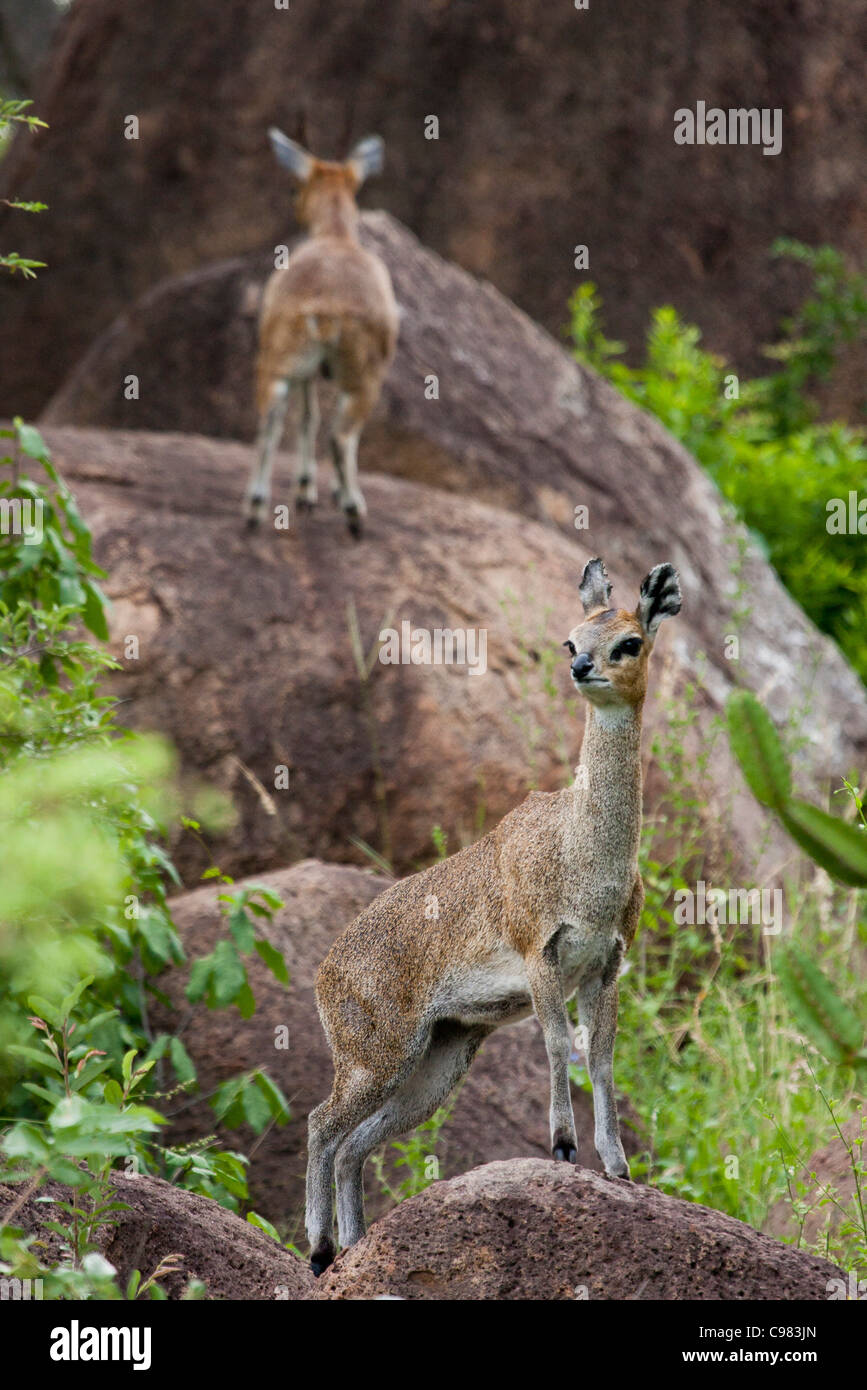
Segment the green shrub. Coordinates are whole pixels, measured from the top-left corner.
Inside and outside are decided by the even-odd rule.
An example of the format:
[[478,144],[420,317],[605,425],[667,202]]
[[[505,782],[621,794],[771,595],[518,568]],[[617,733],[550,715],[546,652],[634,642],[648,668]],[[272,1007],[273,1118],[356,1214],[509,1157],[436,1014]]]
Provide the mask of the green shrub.
[[[77,1189],[68,1203],[60,1204],[67,1256],[44,1273],[49,1297],[120,1297],[93,1240],[100,1223],[118,1209],[111,1199],[110,1170],[119,1160],[237,1208],[247,1197],[243,1156],[211,1149],[212,1140],[183,1151],[159,1144],[165,1102],[196,1081],[195,1069],[179,1033],[153,1033],[148,1002],[160,996],[158,977],[165,966],[183,961],[184,953],[171,913],[167,888],[181,882],[162,844],[175,814],[173,752],[162,739],[132,734],[115,723],[115,701],[101,689],[105,673],[118,664],[85,634],[108,635],[108,626],[88,529],[37,431],[16,421],[9,456],[0,459],[0,499],[30,503],[29,525],[4,524],[0,538],[0,1112],[3,1116],[1,1180],[22,1183],[28,1192],[49,1176]],[[255,1010],[244,959],[255,952],[284,984],[289,980],[283,958],[260,931],[281,903],[265,886],[237,887],[214,866],[203,877],[221,882],[218,901],[227,928],[209,955],[193,962],[187,994],[214,1007],[236,1006],[244,1018]],[[288,1119],[286,1099],[264,1070],[227,1081],[212,1098],[216,1120],[247,1123],[257,1132]],[[10,1221],[0,1231],[0,1272],[32,1278],[36,1246]],[[158,1297],[165,1269],[139,1280],[130,1296]],[[198,821],[183,820],[189,831],[201,837]],[[14,524],[25,514],[6,512]]]
[[784,338],[768,352],[782,364],[775,373],[741,382],[721,357],[703,350],[699,328],[684,323],[669,305],[653,311],[644,364],[633,369],[620,360],[624,345],[606,339],[601,323],[601,301],[591,282],[578,287],[570,302],[570,331],[576,357],[601,372],[629,398],[653,414],[694,454],[749,528],[795,598],[819,627],[837,641],[863,679],[867,680],[867,511],[862,512],[864,533],[836,533],[829,505],[835,498],[848,505],[850,491],[867,501],[867,437],[863,431],[840,423],[818,424],[810,388],[828,377],[840,345],[864,334],[867,323],[867,278],[847,271],[839,254],[827,246],[816,250],[782,240],[773,249],[806,265],[814,275],[814,288],[797,314],[783,325]]

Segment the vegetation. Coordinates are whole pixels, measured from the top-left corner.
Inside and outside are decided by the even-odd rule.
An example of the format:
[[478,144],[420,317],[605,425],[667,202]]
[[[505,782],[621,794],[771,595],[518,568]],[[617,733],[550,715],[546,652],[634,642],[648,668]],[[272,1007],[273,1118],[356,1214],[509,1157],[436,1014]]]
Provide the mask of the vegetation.
[[[685,919],[677,904],[694,898],[698,881],[730,887],[731,866],[711,862],[704,847],[716,838],[708,821],[702,789],[714,743],[723,734],[722,720],[693,763],[686,751],[695,717],[691,691],[668,710],[667,733],[653,748],[669,779],[665,801],[646,820],[641,865],[648,894],[641,926],[622,985],[615,1077],[633,1113],[642,1151],[632,1170],[666,1191],[718,1208],[761,1229],[776,1202],[788,1203],[798,1230],[814,1207],[823,1233],[812,1245],[849,1270],[867,1267],[867,1225],[862,1195],[867,1171],[861,1154],[867,1119],[863,1112],[864,1032],[861,1021],[867,1014],[867,930],[863,892],[833,884],[822,869],[810,875],[790,866],[782,893],[784,917],[780,933],[709,908],[704,921]],[[814,1153],[836,1136],[847,1149],[855,1190],[851,1201],[826,1188],[817,1196],[799,1176]],[[744,697],[738,692],[729,711],[735,749],[744,750]],[[853,825],[814,808],[833,844],[839,830],[858,834]],[[785,786],[787,760],[781,748],[767,746],[767,759]],[[745,771],[755,789],[766,774],[745,754]],[[860,792],[851,785],[853,806],[860,806]],[[583,1070],[575,1078],[588,1086]]]
[[863,561],[867,522],[866,504],[853,531],[849,523],[850,491],[867,504],[867,433],[840,423],[818,423],[814,388],[827,379],[842,345],[864,336],[867,326],[867,276],[847,270],[840,254],[828,246],[814,250],[783,239],[775,244],[775,254],[797,260],[813,273],[814,286],[798,313],[784,324],[781,342],[766,351],[780,366],[766,376],[740,382],[730,365],[702,348],[699,328],[683,323],[673,306],[663,306],[653,313],[644,365],[634,368],[622,362],[623,344],[607,339],[601,324],[601,301],[592,282],[581,285],[572,297],[570,330],[576,357],[602,373],[624,394],[654,415],[695,455],[752,532],[791,593],[820,628],[837,641],[863,679],[867,680],[867,568]]
[[[28,112],[28,108],[32,103],[28,101],[14,100],[0,96],[0,157],[14,128],[19,125],[23,126],[32,131],[45,127],[45,122]],[[37,270],[44,268],[44,263],[23,257],[16,252],[0,253],[0,268],[14,274],[19,274],[24,278],[34,278]],[[30,213],[45,211],[46,205],[36,202],[25,202],[0,198],[0,202],[13,209]]]
[[[150,1000],[161,999],[157,977],[166,966],[185,960],[166,892],[180,881],[163,844],[175,816],[172,751],[159,739],[134,735],[115,724],[115,705],[100,683],[116,662],[85,635],[107,637],[106,607],[87,529],[38,432],[19,421],[3,434],[11,446],[0,464],[0,506],[7,521],[0,536],[0,1022],[0,1113],[3,1117],[1,1181],[19,1183],[28,1195],[52,1178],[74,1189],[72,1201],[55,1203],[62,1258],[44,1268],[28,1239],[9,1216],[0,1233],[0,1273],[42,1278],[46,1297],[160,1297],[165,1269],[142,1272],[133,1289],[121,1290],[95,1245],[99,1230],[118,1210],[109,1179],[113,1167],[150,1172],[237,1209],[247,1196],[243,1155],[215,1149],[212,1140],[181,1152],[159,1142],[175,1097],[196,1084],[195,1067],[178,1032],[154,1032],[149,1019]],[[210,954],[192,963],[187,998],[215,1008],[235,1006],[245,1018],[256,1008],[243,959],[255,951],[283,983],[289,980],[282,957],[260,932],[280,902],[268,889],[247,885],[240,891],[214,866],[204,876],[219,880],[226,931]],[[289,1118],[286,1100],[267,1073],[256,1071],[225,1082],[211,1099],[217,1121],[230,1128],[244,1121],[258,1133]],[[189,833],[200,834],[200,822],[186,818]]]
[[[245,1157],[207,1142],[180,1151],[161,1141],[175,1101],[197,1083],[182,1031],[156,1032],[150,1020],[162,970],[185,961],[168,894],[180,881],[165,845],[178,819],[195,836],[213,810],[180,817],[170,747],[121,729],[103,680],[117,664],[100,644],[108,638],[107,605],[87,528],[38,431],[16,420],[1,461],[0,606],[0,1179],[21,1191],[0,1229],[0,1274],[42,1280],[47,1298],[160,1298],[177,1257],[132,1275],[124,1288],[99,1250],[99,1234],[121,1209],[110,1180],[114,1168],[154,1173],[238,1211],[246,1201]],[[646,822],[641,858],[648,899],[624,984],[616,1077],[631,1106],[641,1151],[632,1169],[668,1192],[709,1204],[761,1227],[775,1201],[786,1198],[802,1231],[809,1208],[797,1173],[834,1133],[848,1152],[855,1189],[851,1202],[826,1189],[819,1200],[829,1219],[818,1246],[849,1269],[867,1266],[861,1097],[867,1064],[864,887],[867,880],[863,794],[855,778],[840,782],[854,814],[850,821],[794,797],[788,754],[761,705],[739,692],[728,709],[728,733],[750,787],[817,866],[812,874],[791,867],[785,888],[786,930],[780,937],[734,920],[681,921],[676,904],[702,878],[725,882],[728,867],[709,858],[706,790],[714,738],[693,751],[698,687],[683,691],[653,749],[669,790]],[[812,270],[815,287],[772,351],[776,370],[743,384],[667,306],[654,314],[644,366],[628,367],[600,325],[601,301],[590,283],[573,296],[571,330],[577,355],[664,422],[698,458],[765,549],[795,597],[867,677],[867,570],[862,561],[863,533],[828,531],[828,504],[867,476],[865,431],[819,420],[812,389],[828,375],[840,345],[863,332],[867,316],[865,277],[849,273],[836,252],[781,241],[775,249]],[[284,984],[286,964],[260,930],[281,904],[266,888],[236,886],[212,864],[225,929],[211,953],[192,963],[187,998],[250,1016],[256,1008],[245,963],[255,952]],[[531,690],[558,702],[544,608],[527,620],[512,595],[506,602],[522,657],[521,700],[513,716],[526,742],[532,783],[548,732],[529,714]],[[267,1072],[252,1071],[224,1082],[211,1098],[216,1122],[229,1129],[246,1122],[258,1134],[288,1118],[287,1102]],[[451,1109],[445,1107],[391,1152],[402,1181],[393,1185],[380,1155],[374,1167],[394,1201],[417,1192],[434,1179]],[[387,796],[369,687],[377,650],[363,650],[354,605],[346,617],[373,751],[382,855],[357,842],[382,869],[390,858]],[[70,1188],[70,1199],[52,1201],[59,1256],[50,1260],[15,1221],[19,1208],[51,1180]],[[0,146],[13,126],[40,127],[23,102],[0,100]],[[12,251],[0,255],[0,268],[29,279],[42,265]],[[553,721],[566,780],[571,776],[567,710]],[[446,835],[433,826],[434,853],[447,855]],[[279,1239],[268,1219],[251,1212],[247,1219]],[[39,212],[42,204],[10,202],[16,212]]]
[[[842,778],[838,791],[849,798],[855,820],[828,813],[793,796],[789,758],[767,713],[745,690],[732,696],[727,722],[731,744],[752,790],[817,866],[812,877],[790,871],[784,892],[786,922],[781,935],[715,918],[696,924],[675,920],[675,900],[704,878],[727,883],[726,867],[708,863],[705,779],[711,745],[706,742],[690,766],[685,746],[694,717],[689,690],[678,707],[669,709],[668,734],[653,750],[669,781],[665,803],[646,822],[642,864],[648,896],[633,965],[624,980],[616,1075],[635,1112],[644,1149],[638,1169],[663,1189],[726,1210],[760,1228],[776,1200],[788,1200],[799,1231],[817,1200],[824,1230],[817,1247],[848,1268],[867,1266],[863,1147],[867,1118],[861,1108],[867,1055],[862,1021],[867,1014],[865,898],[867,860],[863,795],[853,779]],[[778,365],[769,375],[741,382],[726,362],[701,348],[700,333],[667,305],[654,312],[643,365],[631,368],[622,361],[624,346],[605,337],[596,286],[584,283],[572,297],[570,331],[576,355],[664,423],[701,462],[807,613],[839,644],[863,678],[867,679],[867,568],[862,561],[867,521],[833,530],[833,499],[846,500],[867,478],[867,437],[863,429],[819,421],[815,390],[829,376],[842,345],[863,336],[867,322],[867,276],[848,271],[837,251],[781,240],[772,249],[810,269],[814,288],[767,353]],[[855,1196],[848,1203],[827,1187],[817,1194],[799,1178],[811,1155],[835,1136],[847,1153]]]

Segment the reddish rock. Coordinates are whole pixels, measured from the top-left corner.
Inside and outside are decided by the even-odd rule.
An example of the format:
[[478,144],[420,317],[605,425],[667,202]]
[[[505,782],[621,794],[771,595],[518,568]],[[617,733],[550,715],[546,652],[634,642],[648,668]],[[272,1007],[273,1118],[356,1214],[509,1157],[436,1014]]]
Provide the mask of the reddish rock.
[[[95,1243],[118,1272],[121,1288],[125,1288],[131,1273],[138,1268],[144,1281],[154,1273],[162,1260],[169,1255],[180,1255],[179,1268],[158,1282],[171,1299],[180,1299],[191,1278],[205,1282],[208,1298],[235,1300],[300,1300],[309,1296],[314,1282],[309,1266],[257,1228],[210,1199],[192,1194],[161,1179],[145,1175],[131,1176],[112,1171],[111,1180],[116,1199],[128,1208],[115,1214],[115,1225],[102,1227]],[[54,1217],[51,1206],[38,1199],[48,1196],[69,1202],[72,1192],[58,1184],[46,1181],[15,1215],[13,1224],[40,1236],[42,1259],[49,1261],[61,1258],[60,1238],[42,1225]],[[20,1196],[20,1189],[0,1185],[0,1221]]]
[[641,1186],[551,1160],[524,1159],[488,1164],[449,1181],[439,1181],[371,1227],[364,1240],[342,1254],[315,1285],[315,1299],[369,1299],[385,1295],[414,1300],[826,1300],[829,1281],[840,1278],[840,1271],[827,1261],[787,1247],[724,1214]]
[[[111,680],[125,722],[167,733],[178,747],[186,780],[202,779],[234,796],[239,819],[212,843],[218,863],[236,877],[309,857],[362,860],[357,839],[384,853],[401,873],[432,857],[432,827],[441,824],[454,851],[523,799],[530,785],[563,786],[577,760],[583,714],[560,643],[576,620],[576,581],[589,554],[606,556],[618,601],[633,603],[640,579],[662,558],[676,562],[683,582],[684,612],[659,635],[646,711],[647,805],[654,809],[665,791],[651,752],[655,735],[669,737],[673,699],[706,668],[676,739],[683,744],[686,779],[705,755],[697,813],[706,816],[709,860],[748,859],[765,846],[767,820],[733,767],[724,738],[711,729],[735,678],[758,689],[780,719],[791,711],[794,691],[811,702],[800,774],[807,789],[867,757],[867,701],[863,688],[838,651],[812,627],[756,552],[749,552],[740,575],[752,607],[740,630],[741,662],[724,660],[724,635],[733,629],[730,554],[737,532],[723,520],[715,491],[695,464],[652,421],[608,392],[606,472],[597,476],[592,531],[570,533],[467,496],[367,471],[368,528],[361,545],[342,533],[340,515],[325,505],[290,532],[265,528],[252,539],[241,525],[240,507],[250,450],[196,437],[56,429],[46,435],[94,530],[97,557],[110,573],[113,647],[124,669]],[[498,445],[503,488],[528,489],[558,508],[568,506],[572,456],[559,447],[543,450],[535,434],[513,434],[499,395],[486,428],[454,410],[455,447],[471,472],[480,456],[491,480]],[[364,680],[359,674],[349,634],[355,613],[367,659],[388,628],[457,629],[486,633],[486,674],[472,676],[465,665],[386,665],[374,659]],[[174,847],[187,882],[195,883],[208,860],[190,837]],[[515,350],[514,363],[527,363],[527,390],[551,392],[551,382],[530,372],[531,355]],[[533,472],[533,459],[548,460],[549,483]],[[621,505],[645,509],[628,524],[619,513]],[[139,637],[138,656],[129,658],[124,637]],[[279,459],[278,488],[285,490],[286,456]],[[767,862],[779,865],[772,831]]]
[[[484,0],[421,5],[402,0],[360,0],[331,9],[323,26],[321,0],[293,0],[286,10],[245,0],[191,0],[159,10],[121,0],[77,0],[62,23],[49,67],[32,96],[50,128],[33,141],[21,138],[4,162],[0,195],[43,200],[51,211],[33,220],[3,209],[0,242],[50,263],[35,285],[0,282],[0,412],[35,415],[97,333],[161,278],[284,241],[292,196],[267,147],[266,127],[277,123],[325,157],[345,153],[352,139],[377,130],[386,140],[387,168],[364,198],[395,213],[436,250],[493,282],[557,334],[567,315],[567,298],[584,272],[575,270],[575,246],[586,245],[610,315],[610,332],[640,350],[652,306],[671,301],[705,330],[711,347],[731,353],[740,370],[763,364],[758,352],[804,289],[803,271],[771,261],[769,247],[782,232],[816,245],[829,241],[860,260],[867,221],[863,5],[847,0],[742,0],[594,3],[585,11],[540,0]],[[783,150],[766,158],[758,146],[677,146],[673,113],[700,98],[710,106],[781,108]],[[139,117],[138,140],[123,138],[126,115]],[[847,405],[854,411],[863,398],[863,369]],[[439,119],[438,140],[425,139],[428,116]]]

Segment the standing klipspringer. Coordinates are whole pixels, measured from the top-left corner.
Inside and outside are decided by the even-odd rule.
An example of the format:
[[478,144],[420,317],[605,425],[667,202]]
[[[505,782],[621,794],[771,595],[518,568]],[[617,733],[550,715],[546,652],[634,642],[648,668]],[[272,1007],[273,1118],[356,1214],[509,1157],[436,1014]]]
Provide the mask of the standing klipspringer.
[[465,1073],[483,1039],[497,1027],[536,1013],[542,1027],[550,1068],[550,1133],[553,1157],[575,1162],[577,1141],[569,1085],[570,1027],[565,1003],[576,991],[594,1097],[596,1148],[609,1177],[629,1177],[615,1107],[613,1060],[620,964],[634,936],[643,903],[643,888],[637,865],[642,812],[641,723],[649,657],[661,619],[681,611],[678,575],[670,564],[659,565],[644,579],[634,612],[609,608],[611,586],[601,559],[587,563],[579,588],[585,616],[568,637],[572,680],[589,705],[579,767],[572,787],[557,793],[534,792],[481,841],[384,891],[338,938],[319,970],[316,986],[318,1008],[335,1062],[333,1093],[309,1117],[306,1226],[315,1274],[334,1259],[332,1177],[336,1176],[339,1240],[346,1248],[365,1234],[362,1176],[364,1162],[376,1145],[427,1120]]
[[366,506],[358,481],[357,453],[361,431],[378,398],[398,337],[398,313],[388,272],[382,261],[359,245],[356,194],[364,179],[382,169],[384,143],[375,135],[360,141],[344,164],[319,161],[275,128],[269,132],[277,159],[301,183],[295,211],[309,235],[267,283],[261,312],[256,376],[259,425],[257,452],[244,504],[248,525],[258,524],[269,502],[272,461],[281,438],[292,388],[299,390],[301,406],[296,483],[298,508],[311,508],[317,500],[315,448],[319,417],[315,380],[320,376],[334,380],[340,393],[331,427],[331,449],[335,472],[334,498],[344,512],[350,532],[359,537]]

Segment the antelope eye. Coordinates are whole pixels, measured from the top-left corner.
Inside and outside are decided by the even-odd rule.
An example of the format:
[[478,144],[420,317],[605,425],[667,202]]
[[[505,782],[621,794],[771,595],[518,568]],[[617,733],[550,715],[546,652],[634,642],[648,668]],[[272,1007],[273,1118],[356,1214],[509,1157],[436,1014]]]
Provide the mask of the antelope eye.
[[631,637],[623,640],[613,649],[610,656],[610,660],[617,662],[624,656],[633,656],[637,655],[641,648],[642,642],[640,638],[636,637]]
[[571,640],[567,640],[563,642],[563,646],[567,648],[570,654],[574,657],[576,654],[576,649],[574,644]]

